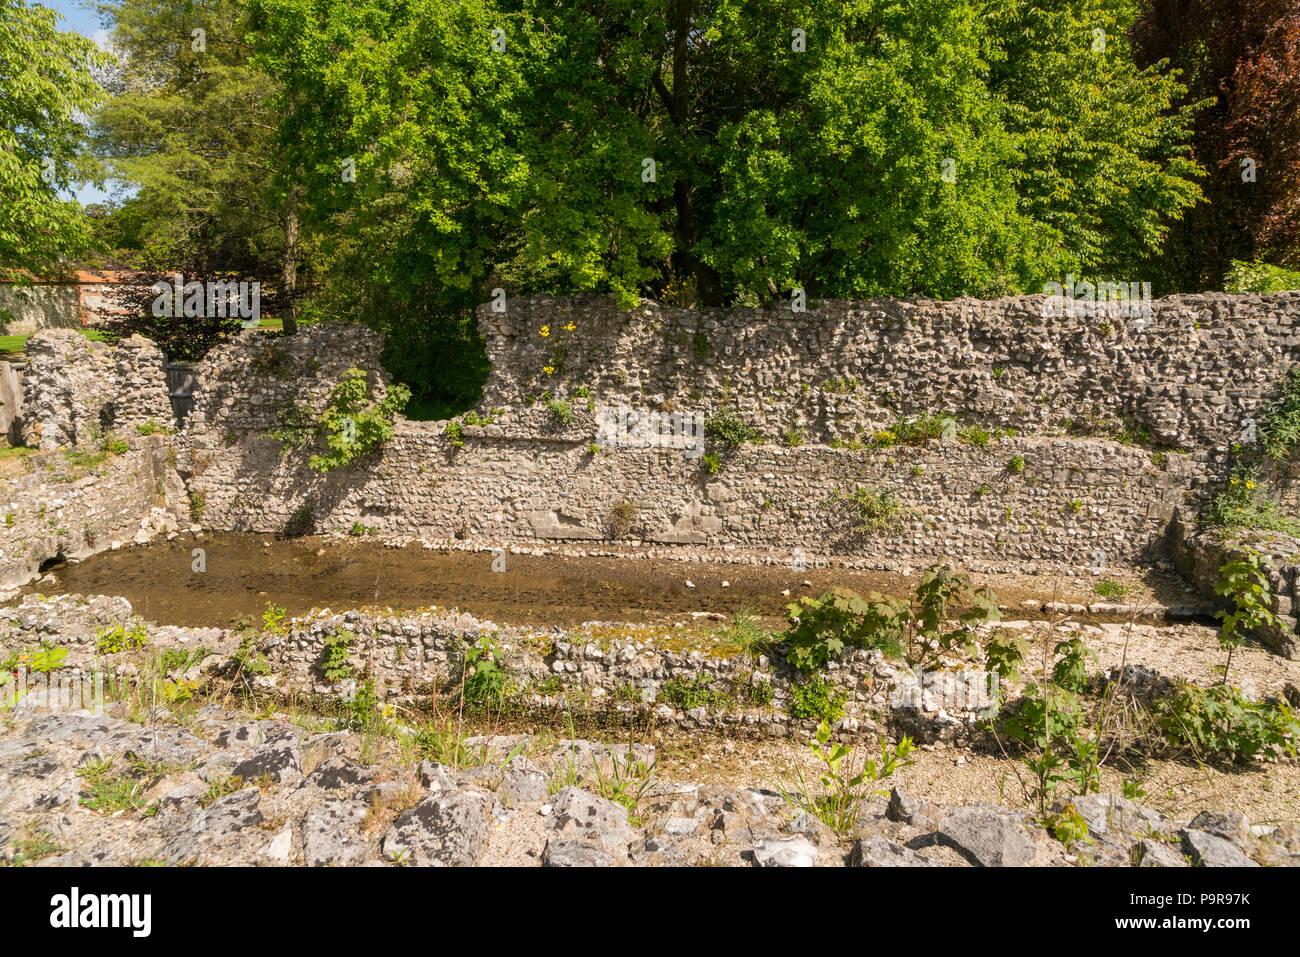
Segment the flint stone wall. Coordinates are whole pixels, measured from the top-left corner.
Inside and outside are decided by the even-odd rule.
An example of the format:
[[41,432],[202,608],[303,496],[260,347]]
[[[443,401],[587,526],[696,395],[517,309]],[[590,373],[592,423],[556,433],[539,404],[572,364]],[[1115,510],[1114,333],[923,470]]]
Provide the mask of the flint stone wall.
[[1243,557],[1243,547],[1250,547],[1265,558],[1265,574],[1268,579],[1270,607],[1277,620],[1256,630],[1255,634],[1270,649],[1290,659],[1300,659],[1300,616],[1296,613],[1300,600],[1300,540],[1278,533],[1254,533],[1240,540],[1225,536],[1222,530],[1215,528],[1198,528],[1190,516],[1180,509],[1170,527],[1169,544],[1170,555],[1178,571],[1194,583],[1201,594],[1213,598],[1223,611],[1234,611],[1232,603],[1215,592],[1220,576],[1219,569],[1225,562]]
[[[603,639],[578,630],[541,635],[528,629],[502,627],[454,612],[392,618],[351,611],[308,621],[295,619],[288,635],[263,646],[275,675],[273,689],[280,693],[305,693],[344,698],[355,692],[360,677],[373,682],[379,698],[410,702],[430,695],[454,697],[467,648],[489,635],[511,680],[521,689],[524,704],[533,709],[565,709],[567,696],[577,692],[593,710],[652,712],[657,722],[683,728],[755,736],[779,737],[815,731],[816,720],[793,718],[789,712],[792,672],[781,662],[769,658],[715,657],[697,651],[677,652],[630,639]],[[884,732],[887,727],[928,740],[954,741],[968,737],[996,702],[996,685],[985,672],[930,672],[920,678],[904,665],[887,661],[879,650],[850,649],[829,665],[827,676],[846,697],[845,714],[834,726],[841,735]],[[348,633],[349,665],[355,677],[330,683],[320,670],[327,640]],[[686,710],[662,696],[673,681],[706,682],[714,696],[709,705]],[[752,703],[749,688],[766,684],[772,690],[768,704]]]
[[71,329],[44,330],[31,336],[26,345],[27,364],[23,378],[23,438],[26,445],[46,450],[86,443],[91,435],[107,433],[110,429],[129,432],[134,426],[151,420],[161,426],[175,423],[166,386],[163,354],[152,341],[138,335],[128,337],[115,346],[93,341]]
[[70,466],[63,452],[49,452],[32,457],[32,472],[6,480],[0,489],[0,594],[38,578],[42,564],[52,559],[79,559],[129,542],[144,543],[157,534],[173,531],[188,521],[186,490],[169,457],[169,445],[161,435],[130,438],[127,452],[110,456],[88,473]]
[[1177,296],[1150,301],[1150,317],[1111,315],[1099,304],[1094,315],[1044,316],[1047,296],[1024,296],[993,301],[904,299],[823,302],[801,314],[782,308],[685,309],[648,303],[625,312],[603,297],[509,299],[503,314],[481,305],[477,316],[492,367],[481,406],[515,409],[528,397],[585,386],[607,403],[620,399],[635,407],[670,402],[677,410],[711,412],[730,403],[769,439],[780,439],[790,427],[805,429],[805,442],[848,440],[890,427],[902,415],[949,411],[960,423],[1009,428],[1033,434],[1083,427],[1096,434],[1141,427],[1158,443],[1193,449],[1215,449],[1238,439],[1242,421],[1274,393],[1286,368],[1300,357],[1300,291],[1265,296],[1216,294]]

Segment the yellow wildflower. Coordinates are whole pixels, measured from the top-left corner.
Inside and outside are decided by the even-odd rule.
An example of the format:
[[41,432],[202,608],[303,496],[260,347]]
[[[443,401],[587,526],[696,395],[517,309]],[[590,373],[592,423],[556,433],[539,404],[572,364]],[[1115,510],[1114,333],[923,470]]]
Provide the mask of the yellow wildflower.
[[545,374],[550,375],[554,373],[555,371],[554,367],[550,366],[544,366],[543,370]]
[[576,328],[576,324],[571,321],[564,327],[566,331],[574,331]]
[[543,337],[548,337],[550,333],[549,326],[544,324],[539,331],[539,335]]

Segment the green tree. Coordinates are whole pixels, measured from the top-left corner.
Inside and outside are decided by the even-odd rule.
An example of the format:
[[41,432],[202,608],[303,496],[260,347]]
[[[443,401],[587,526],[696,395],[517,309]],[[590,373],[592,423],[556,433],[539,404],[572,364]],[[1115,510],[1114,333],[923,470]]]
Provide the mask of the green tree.
[[107,62],[90,40],[58,29],[58,14],[46,8],[27,5],[26,0],[0,0],[0,268],[47,274],[61,270],[68,258],[82,254],[91,243],[92,231],[77,202],[59,198],[77,179],[77,158],[85,136],[78,117],[93,107],[101,91],[92,72]]
[[119,57],[119,68],[107,82],[111,95],[94,116],[94,149],[105,165],[105,175],[137,186],[137,194],[111,216],[106,233],[144,239],[134,263],[145,269],[280,278],[286,331],[292,332],[299,260],[298,192],[276,178],[282,172],[273,143],[277,125],[271,106],[275,81],[250,64],[245,37],[247,12],[241,0],[199,0],[182,4],[158,4],[143,0],[108,0],[98,6]]

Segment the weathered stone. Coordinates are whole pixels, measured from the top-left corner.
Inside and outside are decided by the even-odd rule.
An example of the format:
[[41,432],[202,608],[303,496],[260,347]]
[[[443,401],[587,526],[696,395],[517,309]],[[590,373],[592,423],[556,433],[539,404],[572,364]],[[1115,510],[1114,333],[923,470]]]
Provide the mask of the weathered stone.
[[1231,842],[1223,838],[1207,832],[1193,829],[1184,829],[1179,832],[1182,843],[1183,850],[1197,866],[1210,867],[1257,867],[1260,865],[1248,857]]
[[284,733],[270,738],[247,759],[235,765],[231,773],[246,781],[255,782],[268,777],[284,785],[294,784],[302,778],[301,763],[297,735],[293,733]]
[[599,845],[583,840],[569,840],[548,838],[542,856],[542,865],[550,867],[606,867],[615,865],[616,861],[613,855]]
[[804,837],[761,841],[753,847],[753,864],[760,867],[813,867],[816,861],[817,847]]
[[383,839],[383,854],[389,859],[424,866],[466,866],[476,864],[486,846],[488,837],[487,818],[489,807],[487,799],[480,793],[467,791],[436,792],[399,816]]
[[354,864],[366,859],[372,852],[369,840],[360,832],[368,811],[366,804],[357,800],[327,800],[310,808],[304,818],[302,827],[304,861],[309,866]]
[[633,833],[627,821],[627,810],[623,806],[596,796],[570,785],[556,793],[551,800],[552,811],[547,821],[547,827],[566,837],[595,841],[614,853],[625,854]]
[[1177,851],[1168,845],[1154,839],[1144,838],[1134,847],[1133,853],[1135,865],[1143,867],[1189,867],[1188,861]]
[[1033,835],[1024,825],[1019,814],[999,808],[980,806],[957,808],[943,815],[939,822],[936,834],[938,841],[955,849],[973,863],[984,867],[1021,866],[1028,865],[1035,855],[1037,847]]
[[923,856],[915,851],[881,837],[873,837],[858,840],[853,846],[849,859],[849,866],[859,867],[940,866],[937,862]]

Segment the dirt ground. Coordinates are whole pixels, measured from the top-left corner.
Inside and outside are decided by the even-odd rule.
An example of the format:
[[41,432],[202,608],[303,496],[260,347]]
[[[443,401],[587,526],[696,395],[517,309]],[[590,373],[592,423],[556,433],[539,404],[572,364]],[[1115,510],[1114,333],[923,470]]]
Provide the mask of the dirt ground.
[[[126,597],[140,615],[164,625],[224,626],[240,618],[258,619],[268,600],[298,616],[323,605],[323,595],[335,609],[369,605],[390,606],[397,610],[436,605],[511,624],[571,626],[585,621],[655,622],[686,618],[699,611],[729,616],[744,605],[778,623],[789,601],[836,586],[901,595],[912,590],[922,571],[873,571],[812,567],[800,572],[787,566],[689,562],[660,558],[566,557],[558,554],[505,556],[507,570],[494,574],[492,552],[427,550],[415,544],[395,549],[374,541],[306,538],[288,540],[250,533],[186,535],[97,555],[82,562],[55,567],[49,576],[24,588],[23,593],[111,594]],[[1089,604],[1104,601],[1093,589],[1103,577],[1128,589],[1122,601],[1134,604],[1185,604],[1191,597],[1184,582],[1171,572],[1152,569],[1072,577],[1051,575],[972,575],[976,583],[991,586],[1004,606],[1018,611],[1026,600]],[[206,572],[191,571],[193,548],[206,550]]]

